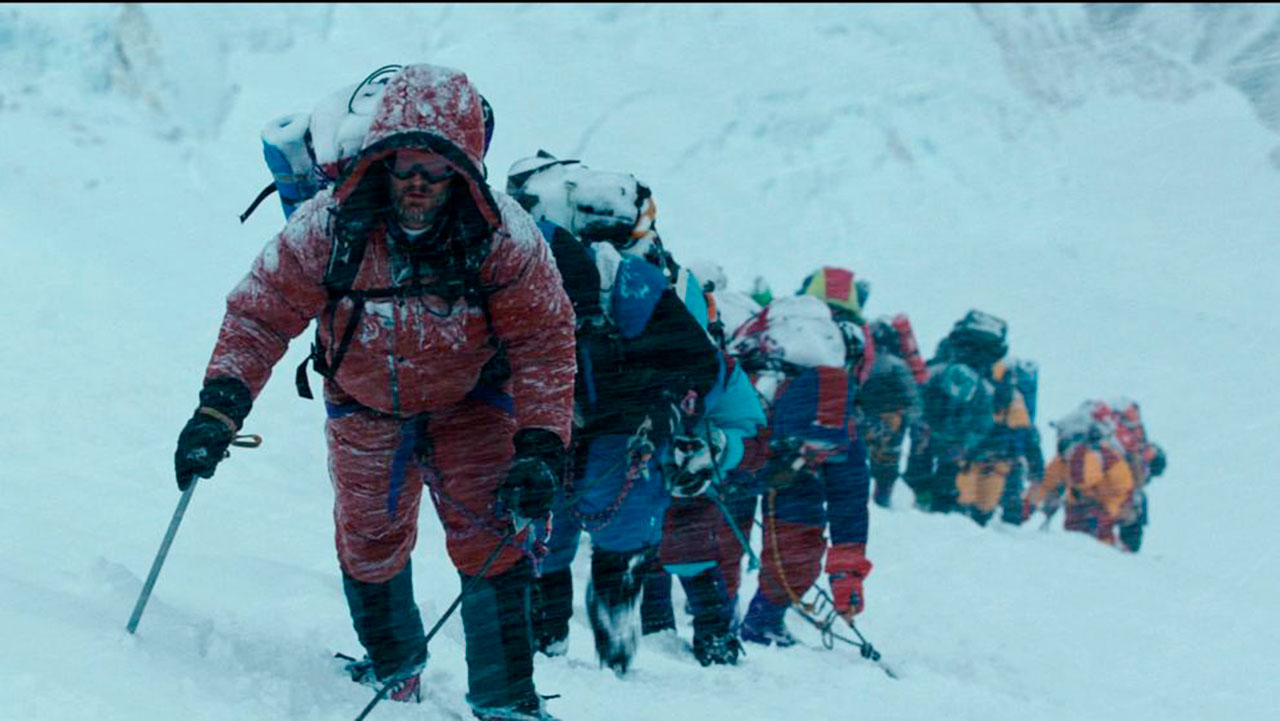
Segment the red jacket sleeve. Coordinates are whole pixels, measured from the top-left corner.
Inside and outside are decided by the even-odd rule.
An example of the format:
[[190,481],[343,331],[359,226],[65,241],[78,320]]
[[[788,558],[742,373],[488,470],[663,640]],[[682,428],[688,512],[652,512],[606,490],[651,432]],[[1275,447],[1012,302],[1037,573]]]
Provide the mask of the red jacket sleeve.
[[272,368],[285,354],[289,341],[303,332],[312,318],[321,312],[327,299],[323,279],[330,248],[327,231],[329,193],[325,192],[293,214],[286,226],[261,252],[248,274],[227,296],[227,308],[212,357],[206,369],[205,379],[228,376],[244,381],[255,399],[269,378]]
[[556,432],[567,445],[572,421],[574,380],[576,371],[575,342],[575,315],[549,248],[530,216],[507,197],[496,194],[503,213],[504,232],[498,234],[482,272],[482,282],[498,289],[489,296],[489,308],[495,333],[504,344],[512,372],[511,390],[515,405],[517,428],[543,428]]

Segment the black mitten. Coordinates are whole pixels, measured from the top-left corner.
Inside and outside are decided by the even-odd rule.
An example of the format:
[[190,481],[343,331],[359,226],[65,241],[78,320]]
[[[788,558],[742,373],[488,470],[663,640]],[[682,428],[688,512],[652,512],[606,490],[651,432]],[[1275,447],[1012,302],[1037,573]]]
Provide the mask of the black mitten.
[[517,432],[513,440],[515,452],[510,470],[498,489],[498,501],[501,512],[510,512],[520,519],[542,520],[550,514],[553,500],[564,471],[565,461],[565,451],[559,436],[549,430],[538,428],[527,428]]

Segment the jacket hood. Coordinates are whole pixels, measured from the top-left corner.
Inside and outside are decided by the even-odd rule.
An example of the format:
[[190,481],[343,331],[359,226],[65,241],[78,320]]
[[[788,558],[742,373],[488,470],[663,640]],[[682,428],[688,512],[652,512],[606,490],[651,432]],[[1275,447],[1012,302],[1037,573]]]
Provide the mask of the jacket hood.
[[402,148],[427,149],[442,156],[454,166],[468,186],[476,208],[492,228],[501,226],[501,213],[484,179],[482,168],[485,148],[485,125],[483,104],[479,94],[464,73],[455,69],[425,64],[407,65],[390,80],[380,100],[359,158],[344,177],[339,179],[335,196],[341,206],[360,188],[371,168]]

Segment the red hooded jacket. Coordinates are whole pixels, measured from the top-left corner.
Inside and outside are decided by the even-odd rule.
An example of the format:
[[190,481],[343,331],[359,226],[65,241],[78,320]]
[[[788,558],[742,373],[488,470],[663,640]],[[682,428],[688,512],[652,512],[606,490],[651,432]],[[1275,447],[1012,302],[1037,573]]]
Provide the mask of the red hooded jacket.
[[[489,315],[462,297],[452,302],[430,294],[366,300],[349,348],[327,390],[331,398],[350,399],[383,413],[407,417],[456,405],[475,387],[482,368],[496,352],[491,335],[503,342],[512,373],[506,388],[513,400],[517,428],[548,428],[567,442],[571,420],[575,361],[573,312],[548,248],[531,218],[513,200],[491,191],[483,180],[484,128],[480,97],[463,72],[429,65],[409,65],[388,83],[360,155],[334,186],[302,205],[256,260],[250,272],[228,296],[227,310],[205,379],[228,376],[242,380],[256,399],[292,339],[317,317],[321,343],[331,349],[346,328],[355,300],[345,298],[330,312],[324,280],[340,215],[360,207],[375,208],[390,202],[381,163],[401,147],[428,148],[448,158],[465,184],[482,232],[470,241],[487,243],[489,249],[478,270],[481,285],[492,290],[487,296]],[[366,253],[352,288],[356,290],[392,288],[391,259],[385,222],[379,219],[366,226]]]

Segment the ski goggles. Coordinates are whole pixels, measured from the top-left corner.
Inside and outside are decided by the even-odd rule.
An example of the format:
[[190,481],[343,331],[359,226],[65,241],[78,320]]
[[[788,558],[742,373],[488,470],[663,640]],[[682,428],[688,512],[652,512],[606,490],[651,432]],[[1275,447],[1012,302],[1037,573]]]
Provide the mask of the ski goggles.
[[446,160],[440,156],[433,156],[428,159],[406,162],[395,159],[389,159],[385,164],[387,170],[390,175],[400,181],[409,181],[415,176],[420,176],[428,182],[437,183],[450,179],[455,175],[456,169]]

